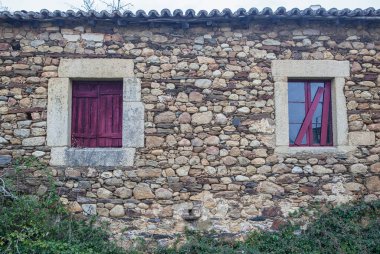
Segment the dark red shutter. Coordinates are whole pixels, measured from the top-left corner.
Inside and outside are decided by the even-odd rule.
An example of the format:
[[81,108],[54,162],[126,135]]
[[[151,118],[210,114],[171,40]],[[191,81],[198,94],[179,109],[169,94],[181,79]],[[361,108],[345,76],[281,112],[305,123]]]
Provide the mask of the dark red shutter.
[[72,111],[72,146],[79,147],[96,147],[97,141],[97,135],[98,109],[98,87],[90,84],[82,83],[77,84],[73,84]]
[[110,81],[103,82],[78,81],[73,83],[72,110],[72,146],[77,147],[122,147],[122,83]]
[[103,147],[122,147],[122,86],[115,84],[99,86],[99,114],[98,137],[98,146]]

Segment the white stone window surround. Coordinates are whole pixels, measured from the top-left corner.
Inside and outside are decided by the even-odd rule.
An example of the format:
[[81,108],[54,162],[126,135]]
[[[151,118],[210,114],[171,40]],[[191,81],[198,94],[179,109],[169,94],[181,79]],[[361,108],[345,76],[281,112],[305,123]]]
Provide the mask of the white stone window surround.
[[[139,80],[135,78],[133,73],[134,65],[133,60],[127,59],[61,59],[58,69],[58,78],[50,78],[48,86],[47,134],[47,145],[51,147],[51,157],[50,164],[54,166],[132,166],[134,162],[134,157],[136,148],[144,146],[144,106],[141,100],[141,85]],[[71,147],[71,132],[72,80],[123,80],[123,115],[122,148],[83,148]]]
[[[346,99],[344,93],[345,77],[349,76],[349,61],[321,60],[274,60],[272,63],[272,74],[274,82],[275,112],[275,124],[276,122],[275,134],[276,142],[275,153],[280,154],[287,154],[308,153],[312,154],[335,153],[342,154],[355,150],[356,147],[351,145],[348,138],[348,128]],[[289,147],[289,130],[288,107],[288,80],[294,80],[292,79],[331,80],[331,89],[333,132],[333,146],[329,147],[309,147],[305,146],[299,147]]]

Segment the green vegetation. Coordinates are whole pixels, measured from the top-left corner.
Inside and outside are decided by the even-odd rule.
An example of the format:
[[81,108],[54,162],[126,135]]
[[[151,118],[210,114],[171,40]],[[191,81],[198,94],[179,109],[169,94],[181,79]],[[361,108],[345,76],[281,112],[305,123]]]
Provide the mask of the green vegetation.
[[261,253],[329,253],[333,254],[340,253],[351,254],[358,253],[363,254],[376,253],[380,253],[380,201],[369,203],[360,203],[353,205],[346,205],[333,209],[329,212],[320,215],[320,217],[310,225],[306,231],[299,235],[294,233],[298,227],[294,226],[287,226],[277,233],[262,232],[252,234],[245,244],[252,246],[256,246]]
[[[125,253],[125,251],[109,241],[110,235],[106,229],[106,225],[95,226],[95,219],[93,218],[86,221],[77,219],[65,210],[63,206],[59,201],[59,198],[52,186],[49,191],[42,197],[23,195],[18,195],[11,197],[5,197],[1,191],[0,194],[0,253],[9,254],[21,253],[34,254],[71,254],[75,253],[82,254],[112,254]],[[15,170],[20,172],[25,168],[32,167],[43,169],[43,165],[32,159],[28,159],[20,161],[16,161]],[[16,188],[9,187],[11,182],[7,179],[7,188],[16,193]]]
[[[186,241],[184,244],[164,249],[156,249],[155,253],[163,254],[222,253],[229,253],[262,254],[266,253],[281,254],[302,254],[306,253],[319,254],[370,254],[380,253],[380,201],[375,201],[370,203],[360,203],[342,206],[320,214],[318,219],[309,225],[308,229],[302,232],[299,226],[295,225],[288,225],[284,227],[278,232],[266,232],[260,231],[251,233],[244,242],[222,240],[216,238],[214,234],[194,232],[188,232]],[[141,248],[140,252],[136,251],[134,253],[144,253],[148,251]]]
[[[312,222],[305,231],[300,230],[299,226],[292,224],[287,225],[277,232],[266,232],[260,231],[249,234],[245,241],[236,241],[217,238],[216,234],[211,233],[187,232],[185,242],[178,241],[174,246],[167,248],[157,248],[153,249],[143,241],[133,250],[123,250],[110,240],[110,234],[107,230],[106,225],[95,225],[95,218],[84,221],[77,219],[63,208],[53,187],[42,197],[23,195],[8,195],[12,192],[16,193],[16,188],[8,187],[9,192],[1,191],[1,180],[0,183],[0,253],[56,254],[85,254],[152,253],[162,254],[243,253],[266,253],[287,254],[291,253],[334,254],[359,254],[380,253],[380,200],[368,203],[362,202],[332,209],[327,212],[319,214],[317,219]],[[18,161],[14,171],[21,172],[24,168],[33,167],[43,171],[44,166],[32,159]],[[9,187],[11,180],[5,181]]]
[[64,210],[54,195],[49,195],[41,199],[25,196],[12,201],[2,201],[0,209],[0,253],[68,253],[81,253],[85,254],[100,253],[125,253],[114,244],[109,242],[109,235],[104,228],[99,228],[94,225],[94,219],[87,221],[78,220]]

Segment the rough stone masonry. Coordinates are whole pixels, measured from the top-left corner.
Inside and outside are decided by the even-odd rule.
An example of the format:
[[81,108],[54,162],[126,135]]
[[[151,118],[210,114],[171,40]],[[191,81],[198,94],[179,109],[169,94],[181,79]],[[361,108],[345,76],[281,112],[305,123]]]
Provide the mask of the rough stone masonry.
[[[369,200],[379,199],[380,192],[380,23],[355,21],[335,22],[321,19],[302,22],[298,19],[275,22],[271,20],[254,20],[242,25],[231,18],[210,24],[206,22],[192,23],[188,27],[172,22],[157,23],[137,22],[122,26],[109,20],[86,21],[66,18],[62,20],[45,20],[22,22],[0,20],[0,167],[7,169],[11,160],[20,157],[33,156],[46,163],[50,162],[50,148],[46,144],[48,79],[58,77],[58,69],[61,59],[98,58],[134,60],[133,76],[141,81],[141,100],[144,104],[144,147],[136,149],[132,166],[101,167],[54,166],[48,167],[55,179],[62,202],[74,213],[96,214],[111,219],[115,234],[127,238],[152,235],[162,238],[181,232],[187,227],[233,233],[242,233],[259,228],[276,229],[291,213],[316,202],[338,204],[360,199]],[[345,78],[344,93],[347,111],[349,142],[356,148],[348,153],[282,154],[274,152],[276,124],[274,86],[271,66],[272,60],[326,60],[349,61],[349,76]],[[25,179],[30,191],[42,194],[47,190],[43,171],[31,168],[27,170]]]

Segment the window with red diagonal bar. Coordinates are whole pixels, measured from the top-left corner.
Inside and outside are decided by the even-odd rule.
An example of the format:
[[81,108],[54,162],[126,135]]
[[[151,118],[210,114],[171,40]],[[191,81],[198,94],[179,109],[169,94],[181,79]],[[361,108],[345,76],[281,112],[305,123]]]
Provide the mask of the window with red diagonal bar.
[[289,120],[289,146],[333,146],[331,102],[331,85],[330,81],[288,81],[288,98]]

